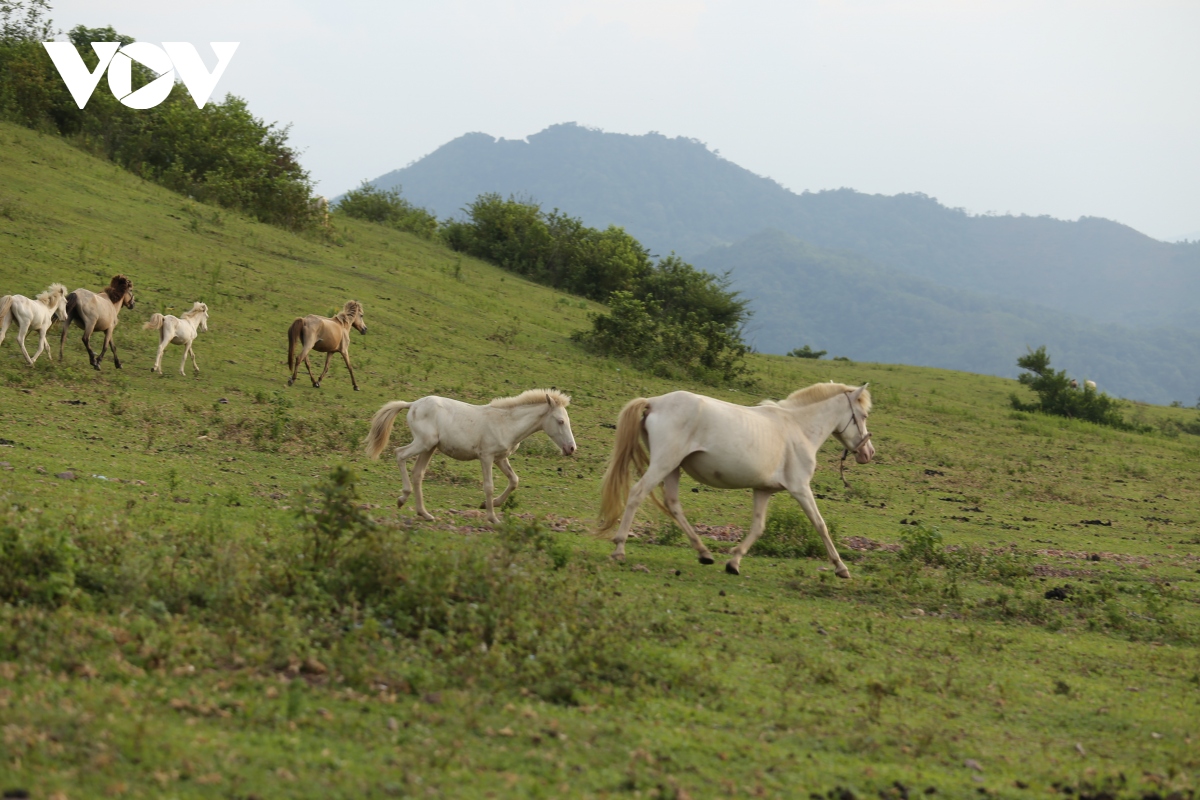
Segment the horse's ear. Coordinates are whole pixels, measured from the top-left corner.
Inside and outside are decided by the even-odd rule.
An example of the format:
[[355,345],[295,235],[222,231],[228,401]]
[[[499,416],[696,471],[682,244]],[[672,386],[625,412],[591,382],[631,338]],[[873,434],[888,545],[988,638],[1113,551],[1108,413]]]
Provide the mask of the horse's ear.
[[858,400],[862,395],[869,385],[869,383],[866,383],[852,391],[851,395],[853,400]]
[[552,407],[554,405],[550,395],[547,393],[545,396],[548,405]]

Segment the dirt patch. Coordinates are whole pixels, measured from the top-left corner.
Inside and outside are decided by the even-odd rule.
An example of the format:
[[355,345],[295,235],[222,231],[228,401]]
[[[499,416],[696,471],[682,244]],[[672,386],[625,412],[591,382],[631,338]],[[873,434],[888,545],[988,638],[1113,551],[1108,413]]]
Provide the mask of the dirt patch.
[[841,546],[854,551],[876,551],[895,552],[901,550],[901,545],[884,543],[861,536],[852,536],[844,538],[840,543]]

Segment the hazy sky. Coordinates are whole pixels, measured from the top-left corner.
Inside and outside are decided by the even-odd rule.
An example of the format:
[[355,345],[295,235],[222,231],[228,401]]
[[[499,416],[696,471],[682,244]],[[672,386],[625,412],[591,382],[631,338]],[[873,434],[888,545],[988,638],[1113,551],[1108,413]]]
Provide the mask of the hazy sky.
[[436,2],[176,2],[52,0],[59,27],[110,25],[142,41],[194,41],[212,66],[208,40],[242,42],[214,96],[233,91],[266,120],[292,123],[292,142],[303,151],[303,162],[328,196],[415,160],[469,130],[520,139],[553,123],[573,121],[616,132],[682,135],[702,140],[725,157],[796,191],[848,187],[871,193],[923,192],[968,211],[1109,217],[1162,239],[1200,232],[1200,2],[891,0],[755,2],[683,0],[440,0]]

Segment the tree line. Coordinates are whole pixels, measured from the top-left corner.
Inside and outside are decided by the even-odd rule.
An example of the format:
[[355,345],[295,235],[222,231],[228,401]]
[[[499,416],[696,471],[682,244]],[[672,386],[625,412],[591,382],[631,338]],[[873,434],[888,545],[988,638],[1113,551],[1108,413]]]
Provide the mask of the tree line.
[[[295,150],[288,145],[288,128],[266,123],[252,114],[244,100],[231,95],[198,109],[183,85],[177,82],[166,100],[152,109],[136,110],[122,105],[112,93],[97,88],[84,109],[79,109],[42,44],[57,34],[46,15],[50,5],[44,0],[0,3],[0,118],[43,132],[60,135],[85,151],[110,160],[144,178],[195,199],[243,212],[261,221],[294,230],[317,227],[325,214]],[[91,71],[98,63],[91,41],[131,43],[135,40],[109,27],[93,28],[77,25],[66,34]],[[157,76],[135,61],[133,68],[133,90],[150,83]]]

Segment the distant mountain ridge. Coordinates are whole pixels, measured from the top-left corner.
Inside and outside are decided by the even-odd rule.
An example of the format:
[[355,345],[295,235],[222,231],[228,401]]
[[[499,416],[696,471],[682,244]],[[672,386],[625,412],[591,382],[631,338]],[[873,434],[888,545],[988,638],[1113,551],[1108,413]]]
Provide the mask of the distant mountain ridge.
[[1021,301],[1000,299],[941,285],[875,264],[859,254],[821,250],[780,231],[765,231],[732,245],[715,248],[695,259],[695,265],[714,273],[730,272],[733,287],[750,300],[754,313],[746,337],[763,352],[782,353],[803,345],[859,360],[929,366],[1012,377],[1017,376],[1016,358],[1030,346],[1047,345],[1055,367],[1066,368],[1078,379],[1093,379],[1110,394],[1164,404],[1176,399],[1192,401],[1200,392],[1200,376],[1191,365],[1200,364],[1200,333],[1173,329],[1134,329],[1110,323],[1098,323]]
[[1047,217],[973,216],[920,194],[870,195],[847,189],[798,194],[726,160],[693,139],[609,133],[562,123],[520,140],[496,139],[482,132],[463,135],[416,162],[372,181],[383,189],[400,185],[406,197],[444,216],[454,215],[480,193],[492,191],[529,197],[548,207],[557,207],[595,226],[621,225],[655,252],[695,256],[714,246],[730,244],[769,228],[783,231],[820,248],[858,252],[877,263],[946,286],[1031,302],[1095,319],[1140,327],[1175,326],[1200,331],[1200,243],[1163,243],[1110,220],[1086,217],[1072,223]]

